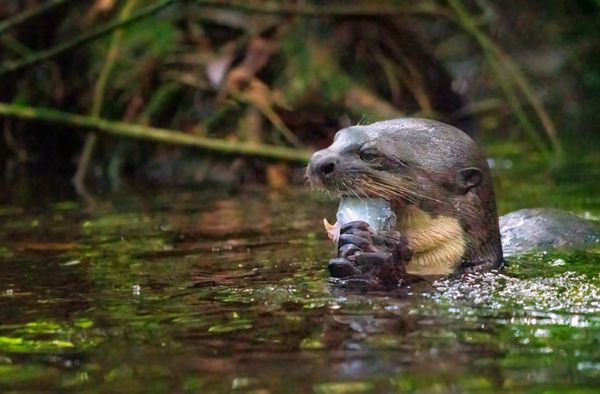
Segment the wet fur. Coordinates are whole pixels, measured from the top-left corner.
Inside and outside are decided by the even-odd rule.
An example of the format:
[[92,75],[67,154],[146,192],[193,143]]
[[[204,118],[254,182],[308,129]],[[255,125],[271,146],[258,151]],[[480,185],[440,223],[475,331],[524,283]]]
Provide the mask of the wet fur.
[[[361,198],[380,197],[392,202],[398,217],[398,230],[406,236],[415,253],[407,267],[408,271],[448,274],[462,264],[463,268],[498,267],[502,261],[502,256],[492,181],[486,161],[476,145],[465,133],[451,126],[439,122],[422,119],[399,119],[362,126],[355,126],[338,131],[332,146],[315,154],[307,170],[307,175],[312,184],[337,193]],[[316,175],[313,166],[326,155],[335,155],[336,163],[335,175],[324,181]],[[377,161],[368,163],[361,159],[361,150],[377,151]],[[470,174],[476,174],[476,183],[471,184]]]

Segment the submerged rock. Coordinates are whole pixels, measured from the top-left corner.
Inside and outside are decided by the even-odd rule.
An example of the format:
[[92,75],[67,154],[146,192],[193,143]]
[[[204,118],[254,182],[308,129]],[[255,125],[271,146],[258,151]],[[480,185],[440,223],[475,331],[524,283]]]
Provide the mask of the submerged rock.
[[554,209],[537,208],[533,209],[523,209],[501,216],[499,222],[504,256],[509,256],[529,251],[559,249],[583,249],[595,244],[600,245],[600,223],[582,218],[564,211]]

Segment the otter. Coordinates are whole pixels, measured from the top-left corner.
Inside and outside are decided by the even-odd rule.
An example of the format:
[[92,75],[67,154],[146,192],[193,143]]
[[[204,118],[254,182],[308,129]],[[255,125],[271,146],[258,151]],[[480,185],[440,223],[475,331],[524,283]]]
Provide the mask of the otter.
[[[349,127],[338,131],[329,147],[314,153],[307,168],[307,176],[312,185],[336,193],[340,196],[354,196],[358,198],[382,198],[389,201],[397,219],[396,229],[375,234],[364,221],[349,222],[340,228],[337,256],[329,262],[329,271],[334,278],[343,279],[343,283],[357,283],[376,288],[395,286],[404,281],[420,278],[434,278],[467,271],[497,269],[503,265],[503,248],[491,174],[486,159],[474,141],[463,131],[438,121],[414,118],[405,118]],[[506,220],[507,250],[523,251],[522,244],[529,244],[533,248],[541,245],[564,244],[574,245],[578,238],[555,231],[552,235],[542,236],[548,228],[568,220],[570,229],[580,228],[579,232],[569,232],[592,239],[600,233],[596,226],[572,215],[542,210],[511,213]],[[519,234],[528,234],[528,228],[521,226],[527,216],[536,224],[537,239],[520,239]]]

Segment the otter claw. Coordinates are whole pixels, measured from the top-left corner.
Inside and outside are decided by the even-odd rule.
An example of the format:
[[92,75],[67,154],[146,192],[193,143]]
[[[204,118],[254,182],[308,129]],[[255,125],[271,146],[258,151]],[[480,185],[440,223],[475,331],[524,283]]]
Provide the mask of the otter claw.
[[368,223],[363,221],[357,220],[358,221],[354,221],[346,223],[340,227],[340,233],[344,233],[351,232],[354,230],[359,230],[366,231],[370,233],[373,233]]
[[346,244],[339,248],[339,254],[338,252],[339,257],[346,258],[352,255],[357,252],[363,252],[360,248],[355,245],[351,244]]
[[344,278],[356,276],[360,276],[361,272],[357,267],[348,260],[344,258],[331,259],[328,266],[331,276],[338,278]]
[[338,247],[340,248],[348,244],[351,244],[362,250],[370,249],[372,243],[370,239],[362,237],[352,234],[341,234],[338,243]]
[[389,253],[375,252],[377,253],[366,253],[358,251],[353,255],[349,257],[349,260],[355,263],[360,269],[367,268],[372,268],[376,266],[382,266],[385,262],[390,260],[391,256]]

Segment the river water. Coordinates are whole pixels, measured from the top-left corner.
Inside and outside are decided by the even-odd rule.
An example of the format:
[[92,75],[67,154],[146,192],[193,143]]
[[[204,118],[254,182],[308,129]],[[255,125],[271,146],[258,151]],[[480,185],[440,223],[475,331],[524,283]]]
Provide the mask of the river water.
[[[209,188],[156,190],[100,197],[94,211],[85,210],[81,202],[67,195],[11,195],[0,208],[0,392],[221,392],[238,391],[263,393],[462,392],[530,392],[576,390],[595,393],[600,385],[600,247],[585,251],[538,253],[510,258],[504,271],[433,283],[434,290],[417,287],[398,292],[365,294],[337,289],[328,284],[327,261],[334,253],[322,227],[322,217],[333,219],[337,203],[307,189],[280,191],[253,189],[233,192]],[[564,173],[539,174],[532,183],[515,171],[496,173],[501,211],[536,205],[553,205],[593,217],[600,215],[600,201],[594,176],[575,178]]]

